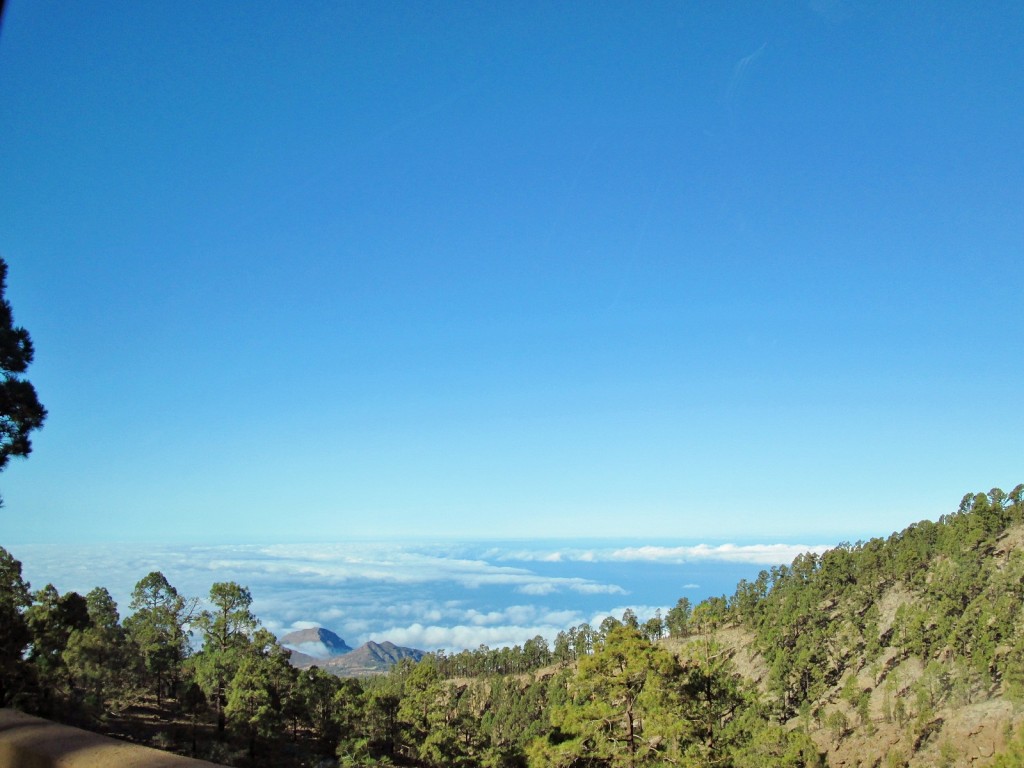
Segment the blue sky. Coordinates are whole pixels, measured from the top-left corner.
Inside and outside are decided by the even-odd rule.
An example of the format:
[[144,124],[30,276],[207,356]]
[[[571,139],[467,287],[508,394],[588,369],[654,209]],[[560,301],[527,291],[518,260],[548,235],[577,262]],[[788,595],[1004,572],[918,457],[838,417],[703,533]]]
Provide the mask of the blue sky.
[[38,348],[29,376],[51,414],[28,461],[11,463],[1,478],[0,543],[136,542],[194,543],[344,541],[354,538],[586,536],[703,541],[836,541],[884,534],[955,509],[962,493],[1024,481],[1020,286],[1024,272],[1024,10],[1020,3],[452,3],[75,3],[9,0],[0,37],[0,252],[10,265],[8,299]]

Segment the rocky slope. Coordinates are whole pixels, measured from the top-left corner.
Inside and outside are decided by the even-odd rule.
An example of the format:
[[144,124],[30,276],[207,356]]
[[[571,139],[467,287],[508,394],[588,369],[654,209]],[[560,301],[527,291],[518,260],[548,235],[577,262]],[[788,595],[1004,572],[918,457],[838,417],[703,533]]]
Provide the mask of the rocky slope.
[[413,648],[401,647],[387,641],[382,643],[369,642],[353,650],[336,633],[321,627],[316,627],[289,633],[280,639],[280,644],[292,651],[290,661],[294,667],[307,668],[315,665],[341,677],[362,677],[384,673],[402,659],[420,660],[425,652]]
[[424,656],[424,652],[417,649],[401,647],[387,641],[379,644],[371,641],[343,656],[332,658],[321,664],[322,668],[341,677],[364,677],[384,673],[404,658],[418,661]]
[[772,573],[772,589],[750,601],[750,591],[738,590],[721,622],[688,639],[668,641],[675,651],[710,634],[730,652],[734,669],[789,728],[806,727],[828,766],[930,767],[987,766],[1006,749],[1011,735],[1024,727],[1024,510],[1019,486],[1008,500],[994,490],[988,503],[982,495],[963,501],[960,512],[935,523],[922,522],[881,541],[862,542],[821,556],[798,559],[791,568]]

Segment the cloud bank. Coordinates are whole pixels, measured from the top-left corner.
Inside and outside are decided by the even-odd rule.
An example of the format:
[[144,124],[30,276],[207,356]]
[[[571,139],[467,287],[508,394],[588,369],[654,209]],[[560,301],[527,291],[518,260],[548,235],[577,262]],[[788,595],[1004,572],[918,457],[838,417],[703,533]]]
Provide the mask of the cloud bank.
[[699,560],[713,560],[726,562],[771,565],[789,563],[799,555],[809,551],[820,554],[829,549],[832,545],[776,544],[758,544],[748,545],[724,544],[713,546],[701,544],[693,546],[665,547],[659,546],[628,547],[614,551],[610,557],[615,560],[630,562],[644,561],[655,562],[684,563]]
[[533,550],[518,548],[505,551],[492,548],[489,554],[498,562],[545,563],[556,563],[649,562],[661,562],[678,564],[697,561],[712,562],[745,563],[767,565],[788,564],[799,555],[808,551],[820,554],[833,546],[828,544],[772,543],[743,544],[727,543],[713,545],[702,544],[673,546],[653,545],[631,546],[627,547],[549,550],[545,549]]
[[[252,609],[268,629],[280,634],[319,625],[335,631],[353,647],[368,640],[386,640],[427,650],[522,644],[537,634],[552,640],[558,632],[586,621],[597,625],[608,614],[619,618],[627,607],[643,620],[673,605],[684,593],[692,602],[712,594],[730,594],[739,578],[753,578],[756,566],[786,563],[805,550],[821,552],[828,547],[773,543],[758,544],[600,545],[541,541],[510,544],[499,542],[413,543],[373,542],[172,547],[160,545],[33,545],[18,547],[12,554],[23,562],[26,576],[36,589],[51,581],[60,590],[84,593],[96,586],[108,587],[125,617],[135,582],[157,569],[185,596],[205,597],[214,581],[235,581],[249,587],[254,598]],[[302,651],[319,656],[327,649],[309,648]]]

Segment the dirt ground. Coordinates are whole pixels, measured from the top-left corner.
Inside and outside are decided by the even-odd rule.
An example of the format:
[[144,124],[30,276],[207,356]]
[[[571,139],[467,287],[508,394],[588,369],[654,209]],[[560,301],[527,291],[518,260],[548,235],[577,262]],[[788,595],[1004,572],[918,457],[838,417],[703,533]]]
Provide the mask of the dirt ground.
[[0,714],[0,768],[215,768],[214,764],[179,756],[124,742],[108,737],[51,722],[9,709],[1,709]]

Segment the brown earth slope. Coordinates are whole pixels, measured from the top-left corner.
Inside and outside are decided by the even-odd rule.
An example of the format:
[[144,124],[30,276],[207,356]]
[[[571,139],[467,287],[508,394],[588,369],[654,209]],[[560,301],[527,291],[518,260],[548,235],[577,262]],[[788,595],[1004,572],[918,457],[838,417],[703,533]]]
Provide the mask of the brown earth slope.
[[9,709],[0,709],[0,768],[215,768],[215,764],[188,758],[129,743],[28,715]]

